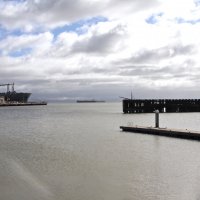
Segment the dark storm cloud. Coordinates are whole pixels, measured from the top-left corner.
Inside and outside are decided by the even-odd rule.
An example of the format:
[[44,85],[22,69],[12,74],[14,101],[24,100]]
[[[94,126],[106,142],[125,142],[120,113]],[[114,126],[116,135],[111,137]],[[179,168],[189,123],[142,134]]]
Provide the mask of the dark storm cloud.
[[172,74],[179,75],[188,72],[188,69],[189,68],[176,65],[166,66],[161,67],[157,66],[150,66],[138,65],[140,66],[136,66],[122,67],[119,72],[119,75],[126,76],[130,76],[147,75],[156,75],[154,74],[161,75]]
[[122,33],[121,35],[121,31],[123,31],[123,27],[119,26],[117,27],[116,27],[112,30],[106,33],[100,34],[95,34],[91,37],[83,40],[81,41],[77,41],[72,47],[72,52],[77,53],[83,52],[84,53],[108,53],[114,50],[116,44],[122,39],[123,35]]
[[130,10],[135,11],[151,8],[153,6],[159,5],[159,1],[157,0],[122,0],[124,1],[120,0],[110,0],[108,5],[112,6],[116,7],[114,6],[118,6],[121,7],[119,6],[130,5],[128,6]]
[[182,82],[184,84],[185,84],[184,80],[192,81],[197,83],[199,78],[199,73],[196,68],[196,64],[193,60],[189,59],[183,59],[183,61],[179,63],[169,63],[168,65],[164,66],[157,64],[158,65],[151,64],[153,65],[145,64],[126,65],[126,64],[120,66],[118,65],[115,71],[119,76],[124,77],[127,79],[134,78],[138,78],[141,82],[142,80],[146,82],[153,83],[157,81],[161,81],[163,83],[168,80],[168,83],[171,79],[174,83],[175,80]]
[[[80,69],[76,69],[66,70],[64,69],[57,73],[60,73],[64,75],[70,76],[84,75],[98,76],[99,75],[105,76],[112,75],[123,75],[119,72],[120,70],[117,66],[107,65],[101,66],[103,67],[97,66],[90,66],[86,64],[84,64]],[[48,73],[51,74],[51,72]],[[123,76],[125,76],[124,74]]]
[[118,78],[106,77],[99,77],[93,78],[91,75],[91,77],[87,79],[85,78],[64,78],[66,79],[56,81],[55,83],[62,85],[64,85],[69,84],[67,85],[73,84],[73,85],[75,84],[79,86],[89,86],[98,85],[102,85],[102,86],[106,84],[114,84],[120,81],[119,80]]
[[22,91],[21,87],[22,88],[26,91],[30,91],[35,88],[40,88],[45,87],[45,85],[49,86],[48,85],[51,80],[43,79],[38,77],[34,77],[34,78],[30,75],[29,75],[28,71],[24,71],[24,72],[16,70],[12,70],[12,77],[10,71],[0,70],[1,78],[0,84],[7,83],[15,83],[15,89],[18,91]]
[[54,22],[57,21],[72,21],[80,19],[82,17],[87,17],[95,13],[98,7],[98,5],[95,10],[96,3],[92,3],[92,1],[87,3],[81,0],[73,0],[73,2],[70,0],[56,0],[58,1],[52,0],[44,0],[40,1],[30,0],[26,2],[28,2],[28,7],[31,12],[37,14],[42,17],[43,16],[47,18],[42,20],[45,20]]
[[45,85],[50,83],[52,81],[49,79],[40,79],[42,78],[34,79],[30,79],[30,78],[26,80],[19,80],[18,78],[17,82],[20,84],[24,85],[24,84],[28,85],[32,85],[30,86],[34,85],[34,87],[39,86]]
[[81,17],[86,17],[95,14],[95,15],[102,14],[106,11],[115,8],[126,7],[130,9],[130,11],[138,11],[149,8],[151,7],[159,4],[158,0],[122,0],[124,1],[118,0],[112,0],[104,2],[102,1],[91,1],[77,0],[73,0],[73,2],[70,0],[43,0],[39,1],[35,0],[28,0],[28,6],[32,12],[34,11],[39,14],[45,14],[49,15],[51,19],[56,20],[62,20],[68,18],[66,19],[74,20]]
[[132,65],[139,64],[150,64],[148,65],[154,64],[154,65],[159,63],[160,61],[173,58],[174,57],[183,55],[187,57],[187,56],[191,55],[196,52],[196,47],[193,45],[186,45],[176,44],[178,45],[166,46],[161,48],[150,50],[141,50],[133,55],[132,57],[125,59],[120,60],[113,62],[117,65],[119,65],[134,64]]
[[[37,27],[55,27],[61,24],[65,24],[73,22],[85,18],[89,18],[97,16],[102,16],[112,18],[112,15],[117,16],[133,12],[138,12],[141,10],[147,9],[158,4],[158,1],[154,0],[139,0],[125,0],[123,1],[119,0],[101,1],[79,0],[29,0],[20,2],[13,4],[11,0],[0,4],[1,8],[4,12],[0,12],[1,24],[9,29],[16,27],[20,28],[24,27],[28,23],[33,25]],[[10,5],[14,4],[14,7]]]
[[144,50],[140,51],[134,55],[130,58],[121,61],[123,64],[124,62],[131,63],[139,63],[137,64],[146,63],[158,63],[160,60],[165,59],[173,58],[173,57],[181,55],[190,55],[194,53],[196,51],[195,46],[191,45],[186,45],[186,46],[179,44],[171,46],[166,46],[161,48],[150,50]]
[[89,1],[77,0],[73,0],[73,2],[70,0],[28,0],[17,4],[12,3],[12,1],[8,1],[3,3],[0,2],[0,8],[5,11],[0,13],[1,25],[7,27],[7,29],[20,28],[24,28],[27,24],[36,26],[34,28],[54,27],[60,24],[65,24],[82,19],[83,18],[87,18],[91,16],[98,16],[99,10],[105,6],[101,3]]
[[119,72],[119,75],[126,76],[135,76],[146,75],[146,76],[157,74],[157,75],[160,74],[162,74],[160,75],[168,73],[172,70],[171,67],[168,66],[162,67],[161,68],[157,66],[139,66],[135,65],[135,66],[122,67]]

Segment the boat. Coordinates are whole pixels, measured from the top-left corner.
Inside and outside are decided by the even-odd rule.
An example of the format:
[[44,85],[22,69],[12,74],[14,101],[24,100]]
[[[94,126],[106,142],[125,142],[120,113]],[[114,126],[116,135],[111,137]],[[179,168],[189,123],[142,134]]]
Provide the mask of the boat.
[[77,100],[77,103],[102,103],[106,101],[100,100]]
[[[8,83],[6,84],[0,84],[0,86],[7,86],[7,90],[6,92],[2,92],[0,93],[0,97],[3,97],[6,102],[12,102],[27,103],[29,98],[31,95],[31,93],[25,93],[21,92],[19,93],[14,90],[14,83]],[[11,85],[11,89],[10,91],[10,87]]]

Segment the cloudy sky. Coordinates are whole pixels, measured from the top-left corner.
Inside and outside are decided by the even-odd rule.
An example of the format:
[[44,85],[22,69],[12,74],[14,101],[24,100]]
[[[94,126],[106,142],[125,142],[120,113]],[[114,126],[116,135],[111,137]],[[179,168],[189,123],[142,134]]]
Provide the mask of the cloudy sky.
[[15,82],[15,91],[32,92],[32,99],[59,100],[72,100],[90,98],[110,100],[120,100],[119,96],[130,97],[131,90],[135,98],[200,98],[200,0],[0,0],[0,73],[1,83]]

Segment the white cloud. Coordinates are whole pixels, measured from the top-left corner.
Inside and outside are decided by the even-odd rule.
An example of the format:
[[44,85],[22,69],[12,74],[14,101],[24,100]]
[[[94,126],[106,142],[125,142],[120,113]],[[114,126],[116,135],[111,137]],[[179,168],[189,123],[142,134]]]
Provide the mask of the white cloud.
[[[99,0],[85,0],[65,1],[29,0],[22,3],[15,4],[9,3],[0,4],[4,11],[0,13],[1,21],[1,25],[10,29],[19,28],[24,31],[25,29],[26,34],[10,34],[4,39],[0,40],[0,50],[1,54],[0,73],[3,76],[2,81],[14,81],[24,88],[32,88],[33,92],[42,91],[49,97],[48,94],[55,95],[63,95],[63,90],[66,96],[69,94],[70,98],[75,97],[79,94],[87,96],[93,93],[97,95],[97,88],[101,87],[101,96],[104,90],[106,98],[112,98],[108,94],[119,96],[121,92],[130,90],[133,87],[138,95],[156,89],[164,96],[170,93],[164,94],[163,88],[170,91],[175,88],[181,97],[181,90],[192,90],[194,96],[198,94],[199,81],[200,73],[199,58],[200,54],[199,49],[200,39],[199,8],[192,0],[165,1],[107,0],[103,2]],[[56,38],[49,28],[56,27],[60,25],[68,24],[81,19],[96,17],[101,15],[109,20],[90,25],[81,26],[84,31],[80,34],[74,30],[61,32]],[[33,49],[27,54],[16,57],[10,57],[10,52],[25,49],[28,48]],[[37,34],[37,29],[44,30]],[[181,23],[177,19],[182,19]]]
[[3,12],[1,12],[0,16],[2,20],[1,23],[8,28],[26,27],[28,24],[36,27],[41,25],[44,27],[51,27],[76,21],[85,18],[89,18],[93,16],[105,16],[111,19],[115,18],[119,18],[128,14],[126,13],[136,13],[142,10],[148,9],[158,4],[158,0],[148,0],[150,1],[142,0],[139,1],[135,0],[127,0],[123,1],[115,0],[108,0],[102,1],[98,0],[94,1],[88,0],[74,0],[73,2],[70,0],[57,0],[59,1],[49,0],[38,1],[32,0],[28,0],[21,3],[12,3],[15,1],[0,3],[0,7]]
[[43,33],[38,35],[28,35],[14,36],[10,36],[2,41],[0,43],[0,49],[2,49],[4,55],[8,55],[9,53],[10,52],[15,51],[26,48],[30,48],[33,49],[33,50],[36,55],[40,55],[41,54],[51,46],[51,43],[53,39],[53,35],[50,33],[48,32]]

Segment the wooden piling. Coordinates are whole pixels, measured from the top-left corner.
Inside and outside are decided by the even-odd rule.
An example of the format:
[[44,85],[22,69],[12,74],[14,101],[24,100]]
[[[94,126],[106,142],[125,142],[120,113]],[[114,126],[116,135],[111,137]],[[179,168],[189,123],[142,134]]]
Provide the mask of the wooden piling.
[[155,128],[159,128],[159,111],[157,109],[155,112]]

